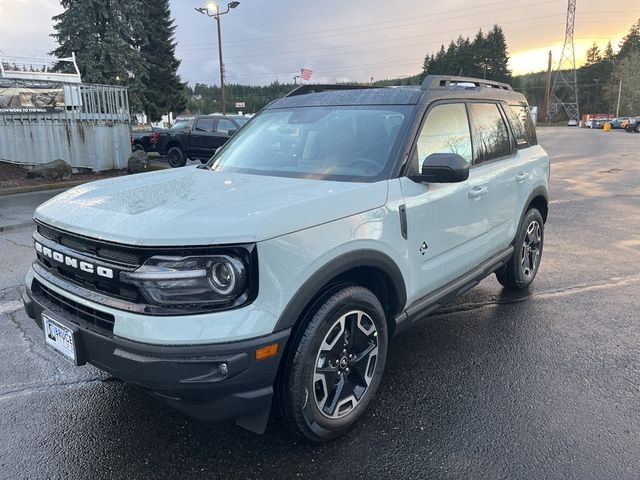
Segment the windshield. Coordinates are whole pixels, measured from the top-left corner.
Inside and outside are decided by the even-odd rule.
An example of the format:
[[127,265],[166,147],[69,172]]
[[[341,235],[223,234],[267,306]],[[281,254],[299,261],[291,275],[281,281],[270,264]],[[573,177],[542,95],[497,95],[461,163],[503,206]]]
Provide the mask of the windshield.
[[191,120],[177,120],[171,128],[172,129],[183,129],[187,127],[190,121]]
[[308,107],[267,110],[260,114],[225,145],[214,158],[212,170],[278,176],[346,181],[374,181],[384,178],[391,170],[390,157],[399,132],[409,116],[412,106],[348,106],[344,107]]

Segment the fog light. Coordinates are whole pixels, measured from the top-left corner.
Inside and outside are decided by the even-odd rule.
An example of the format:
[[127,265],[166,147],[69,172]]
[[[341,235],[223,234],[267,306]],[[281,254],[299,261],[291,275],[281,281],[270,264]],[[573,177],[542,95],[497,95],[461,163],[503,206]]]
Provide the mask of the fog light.
[[219,374],[223,375],[227,375],[229,373],[228,366],[226,363],[221,363],[218,368],[218,370]]

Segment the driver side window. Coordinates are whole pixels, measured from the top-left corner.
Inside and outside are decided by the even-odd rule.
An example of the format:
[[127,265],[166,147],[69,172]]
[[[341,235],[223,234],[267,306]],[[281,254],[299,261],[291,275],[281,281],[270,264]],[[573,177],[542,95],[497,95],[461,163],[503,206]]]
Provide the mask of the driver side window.
[[414,166],[420,171],[424,160],[433,153],[454,153],[459,155],[471,165],[472,157],[472,144],[466,108],[464,103],[439,104],[430,110],[421,130],[417,143],[417,160],[418,164]]

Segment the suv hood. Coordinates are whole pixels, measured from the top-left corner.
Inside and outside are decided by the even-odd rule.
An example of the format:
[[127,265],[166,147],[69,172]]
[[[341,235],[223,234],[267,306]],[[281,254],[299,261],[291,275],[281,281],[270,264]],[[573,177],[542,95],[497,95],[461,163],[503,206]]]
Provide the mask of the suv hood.
[[134,175],[88,183],[69,190],[44,203],[36,210],[35,219],[51,226],[85,236],[123,244],[157,246],[174,245],[206,245],[255,242],[275,237],[373,209],[385,204],[387,196],[387,182],[365,183],[354,183],[226,173],[193,167],[182,168]]

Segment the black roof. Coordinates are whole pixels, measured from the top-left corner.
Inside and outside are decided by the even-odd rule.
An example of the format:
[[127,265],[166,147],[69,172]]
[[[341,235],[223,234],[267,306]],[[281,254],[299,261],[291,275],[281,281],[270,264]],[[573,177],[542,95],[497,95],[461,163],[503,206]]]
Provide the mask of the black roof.
[[451,98],[493,100],[519,104],[527,102],[522,94],[513,91],[511,87],[507,84],[480,79],[450,76],[427,76],[421,86],[378,87],[358,85],[306,85],[296,88],[286,96],[271,103],[267,109],[309,106],[382,105],[408,105],[423,104],[439,99],[453,99]]

